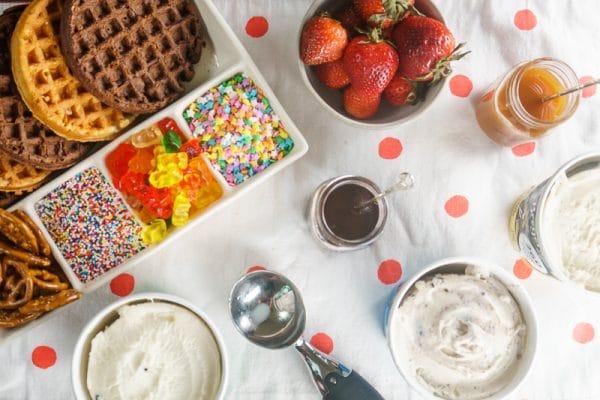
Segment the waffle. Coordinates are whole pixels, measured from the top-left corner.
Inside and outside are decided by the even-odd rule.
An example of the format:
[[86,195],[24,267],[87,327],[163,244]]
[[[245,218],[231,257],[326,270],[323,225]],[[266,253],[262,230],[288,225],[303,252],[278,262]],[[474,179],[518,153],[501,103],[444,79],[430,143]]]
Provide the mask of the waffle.
[[199,61],[205,43],[202,34],[201,16],[193,0],[167,0],[159,1],[137,0],[130,1],[118,0],[65,0],[65,10],[61,23],[61,43],[67,62],[73,73],[82,83],[86,89],[105,103],[124,112],[142,114],[157,111],[172,102],[184,92],[183,82],[191,81],[195,73],[193,65]]
[[57,134],[67,139],[81,141],[100,141],[114,138],[119,132],[133,121],[134,117],[104,105],[95,97],[85,90],[77,79],[70,73],[59,46],[59,27],[62,10],[62,0],[35,0],[26,8],[18,22],[11,40],[11,61],[13,76],[23,100],[31,111],[34,117],[50,128]]
[[15,193],[9,192],[1,192],[0,190],[0,208],[4,208],[4,209],[9,207],[20,199],[20,196],[16,195]]
[[38,169],[30,165],[20,163],[10,158],[0,154],[0,191],[9,192],[13,192],[18,195],[35,189],[50,175],[51,171]]
[[34,118],[23,102],[15,86],[10,69],[10,37],[21,13],[24,8],[12,9],[7,13],[0,15],[0,153],[19,161],[43,169],[54,170],[64,168],[73,164],[85,155],[90,145],[65,139],[55,134]]

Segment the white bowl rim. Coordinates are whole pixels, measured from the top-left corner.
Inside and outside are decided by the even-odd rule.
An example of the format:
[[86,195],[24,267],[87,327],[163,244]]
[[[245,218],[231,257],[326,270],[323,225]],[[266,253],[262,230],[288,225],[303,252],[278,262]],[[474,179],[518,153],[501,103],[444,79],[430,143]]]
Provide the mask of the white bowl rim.
[[509,396],[516,391],[529,375],[536,357],[538,346],[538,324],[535,310],[530,296],[520,282],[504,269],[488,261],[473,257],[449,257],[432,262],[405,282],[400,284],[394,289],[393,298],[389,304],[389,308],[385,323],[385,331],[388,347],[398,370],[413,389],[426,399],[447,400],[447,399],[436,396],[424,387],[407,371],[403,369],[404,364],[398,361],[392,349],[391,336],[391,323],[396,310],[404,299],[409,290],[420,279],[436,270],[455,265],[472,265],[481,267],[502,282],[517,302],[527,325],[526,349],[520,362],[524,363],[522,376],[516,375],[511,382],[500,391],[487,398],[491,400],[498,400]]
[[216,400],[224,400],[229,378],[229,367],[228,356],[224,341],[222,336],[210,318],[201,310],[189,301],[180,297],[169,294],[157,292],[143,292],[131,295],[111,303],[98,312],[84,327],[81,332],[75,346],[72,360],[71,377],[73,390],[76,398],[81,399],[90,400],[87,384],[80,379],[82,375],[83,352],[83,348],[87,342],[92,340],[91,334],[98,328],[101,321],[110,314],[115,312],[121,307],[131,303],[138,303],[145,300],[149,302],[155,301],[172,303],[178,305],[187,309],[198,316],[208,326],[216,341],[221,355],[221,381]]

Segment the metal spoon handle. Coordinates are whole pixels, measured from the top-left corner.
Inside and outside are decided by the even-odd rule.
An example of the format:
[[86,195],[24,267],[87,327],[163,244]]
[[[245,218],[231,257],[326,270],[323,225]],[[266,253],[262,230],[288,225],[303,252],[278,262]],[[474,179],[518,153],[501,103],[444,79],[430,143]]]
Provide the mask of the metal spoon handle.
[[365,380],[356,372],[347,367],[337,360],[319,351],[301,337],[295,344],[296,350],[300,353],[312,373],[313,379],[324,400],[384,400],[382,396]]
[[354,207],[357,209],[362,209],[384,197],[392,193],[397,191],[409,189],[413,187],[414,183],[413,175],[407,172],[402,172],[399,177],[399,180],[383,192],[360,204]]
[[590,81],[586,83],[569,89],[565,91],[561,92],[548,96],[542,98],[541,101],[542,103],[562,96],[581,90],[590,86],[592,86],[600,83],[600,79],[595,79],[597,80]]

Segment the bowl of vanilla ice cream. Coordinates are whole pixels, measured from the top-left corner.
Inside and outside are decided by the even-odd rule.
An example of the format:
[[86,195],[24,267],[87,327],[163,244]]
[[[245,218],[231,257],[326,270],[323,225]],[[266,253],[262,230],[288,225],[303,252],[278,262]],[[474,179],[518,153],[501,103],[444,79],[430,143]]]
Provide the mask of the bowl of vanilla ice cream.
[[514,205],[509,224],[512,241],[528,260],[530,264],[540,271],[592,293],[600,293],[600,153],[589,153],[577,157],[567,162],[553,175],[521,196]]
[[386,334],[391,353],[398,368],[408,383],[426,399],[458,400],[501,399],[514,392],[527,375],[533,361],[537,345],[537,324],[529,296],[517,281],[507,272],[502,269],[479,260],[460,258],[453,258],[439,261],[425,268],[411,279],[399,286],[387,310]]
[[227,376],[226,354],[222,339],[204,313],[186,300],[171,295],[156,293],[144,293],[133,295],[111,304],[94,317],[83,330],[75,347],[72,368],[72,381],[76,398],[80,400],[154,399],[167,400],[185,399],[204,400],[220,400],[224,399]]

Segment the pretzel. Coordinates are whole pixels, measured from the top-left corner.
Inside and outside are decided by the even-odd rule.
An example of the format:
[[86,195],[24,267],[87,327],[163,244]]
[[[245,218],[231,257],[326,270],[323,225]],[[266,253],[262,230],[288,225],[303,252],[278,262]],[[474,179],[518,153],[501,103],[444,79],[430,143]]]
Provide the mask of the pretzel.
[[30,265],[30,266],[47,267],[51,265],[51,261],[46,257],[40,257],[24,251],[20,250],[8,245],[0,240],[0,255],[5,255],[10,257],[24,262]]
[[0,310],[0,328],[13,328],[27,323],[40,317],[43,313],[23,314],[17,310],[5,311],[7,310]]
[[36,237],[29,226],[23,221],[6,210],[0,208],[0,233],[13,243],[19,247],[34,254],[39,254],[39,246]]
[[33,280],[35,286],[40,289],[49,291],[58,292],[69,289],[69,285],[66,283],[61,281],[59,277],[47,270],[33,269],[29,269],[29,275]]
[[33,280],[29,274],[28,265],[20,261],[7,258],[2,259],[3,268],[3,273],[6,277],[10,268],[12,268],[18,274],[20,278],[15,275],[11,275],[5,278],[2,292],[0,295],[0,310],[13,310],[27,304],[33,298]]
[[51,249],[49,244],[38,225],[35,224],[27,214],[22,210],[14,210],[12,213],[13,215],[22,221],[30,228],[37,240],[39,247],[39,254],[47,257],[51,256]]
[[67,290],[63,290],[55,294],[46,296],[42,296],[36,299],[31,300],[19,308],[19,311],[23,314],[46,313],[76,300],[80,298],[81,294],[75,290],[69,289]]

